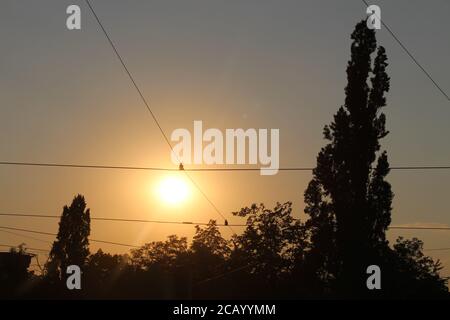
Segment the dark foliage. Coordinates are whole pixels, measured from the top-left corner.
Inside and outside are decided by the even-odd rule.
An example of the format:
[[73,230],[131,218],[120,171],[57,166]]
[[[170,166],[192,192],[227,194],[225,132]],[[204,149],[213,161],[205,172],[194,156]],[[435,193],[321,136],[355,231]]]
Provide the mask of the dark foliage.
[[86,203],[83,196],[77,195],[74,199],[70,207],[64,206],[59,225],[59,229],[56,240],[53,244],[52,248],[50,252],[49,260],[46,266],[46,277],[51,281],[64,280],[66,273],[67,266],[72,265],[83,267],[89,254],[89,242],[88,238],[90,233],[90,212],[88,208],[86,211]]

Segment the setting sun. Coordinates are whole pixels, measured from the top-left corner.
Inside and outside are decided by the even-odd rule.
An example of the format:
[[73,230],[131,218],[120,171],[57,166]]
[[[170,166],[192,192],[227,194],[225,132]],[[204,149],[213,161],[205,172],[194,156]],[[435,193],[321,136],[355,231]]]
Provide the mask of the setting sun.
[[177,204],[182,202],[188,197],[189,193],[189,188],[186,182],[182,177],[175,176],[173,177],[168,177],[162,180],[158,187],[158,192],[159,196],[165,203],[172,204]]

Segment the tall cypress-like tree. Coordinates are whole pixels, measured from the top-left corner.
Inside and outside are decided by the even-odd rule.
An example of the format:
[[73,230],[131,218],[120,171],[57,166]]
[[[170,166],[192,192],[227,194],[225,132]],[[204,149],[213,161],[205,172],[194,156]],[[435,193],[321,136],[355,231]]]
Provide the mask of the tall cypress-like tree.
[[46,266],[48,276],[52,279],[65,279],[67,266],[72,265],[76,265],[81,268],[84,266],[89,255],[89,242],[88,238],[90,234],[90,210],[86,208],[86,203],[83,195],[77,195],[73,200],[70,207],[64,206],[62,215],[59,224],[59,229],[56,240],[54,242],[50,254],[49,261]]
[[[332,123],[324,128],[324,136],[329,142],[318,154],[316,167],[313,172],[313,178],[305,192],[306,212],[310,217],[309,224],[311,228],[312,248],[316,272],[323,272],[317,277],[327,277],[328,282],[337,279],[335,283],[344,295],[358,295],[362,290],[366,290],[366,266],[376,263],[380,251],[387,247],[385,232],[390,222],[391,203],[393,196],[390,185],[384,178],[390,172],[386,152],[380,152],[379,140],[388,134],[385,128],[385,115],[379,110],[386,105],[385,93],[389,90],[389,78],[385,70],[387,66],[385,50],[382,46],[377,47],[374,30],[368,29],[364,20],[356,25],[352,34],[351,57],[347,67],[347,80],[345,104],[339,108]],[[372,55],[376,57],[372,63]]]

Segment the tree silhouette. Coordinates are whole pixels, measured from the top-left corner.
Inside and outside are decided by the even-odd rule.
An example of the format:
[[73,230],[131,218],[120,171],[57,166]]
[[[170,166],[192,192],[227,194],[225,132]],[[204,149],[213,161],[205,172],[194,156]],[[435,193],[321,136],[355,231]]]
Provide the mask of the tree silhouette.
[[54,242],[49,257],[49,261],[46,266],[47,276],[52,280],[65,279],[67,266],[72,265],[76,265],[83,269],[89,254],[89,242],[88,238],[90,234],[90,210],[86,208],[86,203],[83,195],[76,195],[70,207],[64,206],[62,215],[59,224],[59,228],[57,238]]
[[194,274],[193,276],[194,280],[200,280],[208,278],[220,273],[224,270],[225,263],[229,258],[231,250],[229,241],[225,240],[222,236],[218,228],[215,220],[210,220],[207,226],[203,228],[196,226],[196,230],[190,249],[193,270]]
[[137,249],[131,250],[131,262],[133,266],[139,269],[146,270],[153,267],[163,268],[168,270],[180,264],[181,259],[188,254],[188,246],[186,237],[179,237],[175,235],[169,235],[166,241],[155,241],[148,243]]
[[87,291],[91,296],[98,297],[118,296],[119,291],[121,291],[119,287],[121,278],[123,275],[128,276],[129,274],[128,255],[121,255],[104,253],[100,248],[96,253],[89,256],[86,263],[85,269],[83,273],[83,277],[85,285],[83,290]]
[[[339,108],[332,123],[324,128],[324,136],[329,142],[318,154],[316,167],[313,171],[313,177],[305,192],[305,212],[310,218],[305,224],[310,238],[309,248],[303,261],[298,265],[294,274],[299,282],[315,294],[321,295],[332,293],[340,297],[401,296],[447,294],[446,279],[439,276],[440,264],[423,255],[421,242],[417,239],[409,240],[399,239],[392,250],[386,239],[386,231],[391,221],[391,214],[393,194],[390,185],[385,179],[390,170],[386,151],[380,152],[380,140],[389,133],[385,128],[386,116],[380,111],[386,104],[385,94],[389,91],[389,78],[386,73],[387,61],[385,50],[382,46],[377,46],[374,30],[368,29],[364,20],[356,25],[352,34],[351,57],[347,67],[347,80],[345,104]],[[384,291],[369,293],[366,287],[367,267],[374,264],[380,266],[383,271]],[[376,56],[372,64],[372,55]]]
[[448,297],[447,278],[440,276],[439,271],[443,268],[439,260],[435,261],[431,258],[423,254],[423,242],[416,238],[410,240],[399,237],[393,246],[393,250],[388,256],[383,266],[384,269],[388,271],[388,277],[389,281],[386,282],[385,290],[390,296],[406,298],[441,298]]
[[227,241],[222,237],[215,220],[210,220],[208,224],[204,229],[198,226],[195,226],[196,231],[192,241],[191,250],[195,253],[207,252],[212,255],[225,258],[229,256],[230,250],[228,241]]
[[309,184],[304,194],[305,204],[305,213],[310,217],[305,223],[305,227],[309,236],[308,249],[303,260],[297,261],[294,272],[295,277],[302,295],[321,296],[334,289],[336,277],[338,276],[339,262],[336,239],[336,217],[331,203],[326,197],[318,179],[313,179]]
[[306,236],[303,226],[300,221],[292,216],[292,202],[287,202],[283,204],[277,203],[273,209],[268,209],[262,204],[258,205],[254,204],[250,207],[246,207],[232,214],[241,217],[247,217],[246,228],[242,234],[233,236],[233,242],[235,247],[232,253],[232,258],[242,265],[245,263],[251,264],[253,272],[260,275],[268,281],[278,278],[282,273],[290,270],[296,257],[298,257],[306,246]]
[[[317,166],[313,172],[313,178],[305,192],[306,212],[311,218],[313,249],[318,251],[321,256],[318,260],[317,270],[319,274],[324,268],[336,274],[330,276],[339,279],[338,287],[346,294],[358,295],[365,287],[366,267],[373,263],[374,251],[386,247],[385,232],[390,222],[391,201],[393,196],[389,183],[384,180],[389,171],[389,166],[386,153],[379,153],[380,147],[379,140],[388,134],[385,128],[385,115],[379,110],[386,105],[385,93],[389,90],[389,78],[386,73],[387,59],[384,47],[377,47],[374,30],[368,29],[365,21],[360,21],[352,34],[351,57],[347,67],[347,80],[345,104],[339,108],[332,123],[324,128],[324,138],[330,141],[320,152],[317,158]],[[376,51],[376,56],[372,68],[372,55]],[[338,261],[330,254],[338,252]],[[367,83],[370,76],[371,87]],[[376,160],[376,168],[371,168]]]

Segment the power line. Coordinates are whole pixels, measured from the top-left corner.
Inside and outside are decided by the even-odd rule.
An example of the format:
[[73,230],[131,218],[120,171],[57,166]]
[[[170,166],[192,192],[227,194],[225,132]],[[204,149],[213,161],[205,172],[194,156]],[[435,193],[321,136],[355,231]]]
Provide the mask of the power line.
[[[206,222],[179,221],[161,220],[134,219],[124,218],[98,217],[90,217],[91,220],[109,221],[124,222],[152,223],[163,224],[172,224],[195,225],[201,225],[206,226],[210,224]],[[58,219],[62,216],[56,215],[33,214],[27,213],[10,213],[0,212],[0,216],[22,217],[41,218],[56,218]],[[450,227],[432,227],[410,226],[397,226],[389,226],[388,229],[394,229],[417,230],[450,230]],[[228,226],[245,227],[248,225],[246,224],[229,224]],[[227,226],[224,224],[216,224],[216,226],[221,227]]]
[[[422,71],[434,85],[444,96],[447,100],[448,101],[450,101],[450,98],[446,93],[432,77],[430,73],[421,65],[413,55],[400,40],[394,33],[388,25],[379,17],[378,17],[380,21],[382,24],[395,40],[401,47],[412,60]],[[368,7],[370,6],[369,5],[366,0],[360,0]]]
[[[91,165],[67,163],[49,163],[27,162],[20,162],[0,161],[0,165],[21,166],[50,167],[92,169],[130,170],[153,171],[165,171],[174,172],[178,171],[193,172],[222,172],[245,171],[251,171],[272,170],[274,169],[260,168],[235,168],[231,167],[225,168],[185,168],[181,170],[177,168],[152,167],[130,166],[97,165]],[[405,165],[401,166],[393,166],[389,168],[392,170],[450,170],[450,165],[424,165],[420,166],[410,165],[411,166]],[[311,171],[315,169],[312,167],[282,167],[277,170],[280,171]],[[197,187],[199,186],[193,182]],[[192,180],[192,178],[188,177]]]
[[425,251],[443,251],[450,250],[450,246],[449,248],[437,248],[423,249]]
[[392,170],[446,170],[450,169],[450,166],[394,166],[389,168]]
[[166,142],[171,150],[173,151],[172,146],[168,138],[155,115],[151,109],[147,101],[131,73],[127,67],[123,59],[119,53],[115,45],[109,35],[89,1],[90,0],[85,0],[92,13],[111,46],[117,57],[127,74],[136,90],[151,116],[158,127]]
[[[149,223],[166,224],[193,225],[201,225],[206,226],[210,223],[202,222],[180,221],[155,220],[139,219],[118,218],[102,217],[92,217],[89,219],[93,220],[104,221],[127,222]],[[0,216],[23,217],[40,218],[53,218],[60,219],[62,216],[54,215],[33,214],[23,213],[7,213],[1,212]],[[221,224],[216,224],[216,226],[221,227],[228,226],[245,227],[247,224],[227,224],[229,225]]]
[[[57,234],[53,233],[46,232],[33,230],[20,228],[10,227],[0,226],[0,229],[12,230],[17,231],[21,231],[30,233],[46,235],[51,236],[57,236]],[[131,247],[136,248],[140,248],[140,246],[116,242],[108,241],[105,240],[89,239],[89,241],[93,242],[109,244],[121,246]]]
[[45,240],[37,238],[24,234],[22,234],[10,231],[0,229],[0,232],[11,234],[16,236],[30,239],[41,242],[49,244],[52,244],[52,242]]
[[[0,229],[12,230],[44,235],[53,236],[57,236],[57,234],[48,232],[19,228],[14,227],[0,226]],[[450,230],[450,227],[412,227],[396,226],[392,226],[387,229],[394,229],[417,230]],[[93,242],[109,244],[129,247],[134,248],[140,248],[140,246],[133,245],[129,244],[95,239],[89,239],[89,241]],[[210,278],[200,282],[196,284],[198,284],[215,279],[219,278],[230,273],[249,267],[251,265],[247,265],[231,271],[216,277]],[[121,219],[115,219],[113,220],[122,221],[145,222],[154,222],[156,221],[143,220]],[[425,251],[439,251],[450,250],[450,248],[432,248],[428,249],[422,249]],[[37,248],[26,248],[34,251],[49,252],[49,250]],[[158,223],[167,223],[186,224],[186,222],[178,222],[162,221],[158,221]],[[46,217],[44,218],[53,217],[55,216],[24,215],[20,216]],[[18,246],[6,245],[0,245],[0,246],[7,247],[16,247]],[[99,218],[106,220],[112,220],[109,218]],[[0,230],[1,232],[5,232],[12,233],[4,230]],[[244,226],[243,224],[238,226]],[[36,240],[41,240],[37,239],[33,238]]]
[[415,227],[397,226],[393,226],[391,227],[387,227],[390,229],[398,229],[415,230],[450,230],[450,227]]
[[[220,216],[226,221],[226,219],[225,217],[217,207],[202,190],[187,172],[186,171],[186,175],[194,185],[201,193],[204,197],[211,205]],[[227,223],[226,222],[226,226],[235,234],[235,232],[231,226]]]
[[[46,253],[50,251],[47,249],[34,248],[28,247],[25,246],[24,249],[27,250],[36,251],[40,251]],[[0,244],[0,248],[1,247],[18,248],[19,246],[10,245],[4,244]]]
[[45,235],[52,236],[57,236],[57,234],[53,233],[32,230],[19,228],[11,227],[0,226],[0,229],[14,230],[19,231],[27,232],[32,233]]
[[[192,225],[199,225],[206,226],[210,224],[206,222],[179,221],[161,220],[134,219],[124,218],[98,217],[92,217],[89,219],[94,220],[104,221],[125,222],[149,223],[164,224]],[[54,215],[35,214],[23,213],[10,213],[0,212],[0,216],[22,217],[39,218],[54,218],[58,219],[62,216]],[[442,230],[449,231],[450,227],[432,227],[410,226],[398,226],[394,225],[387,228],[389,229],[412,230]],[[240,227],[246,227],[248,224],[215,224],[216,226],[221,227],[229,226]],[[54,233],[49,235],[55,235]]]
[[136,170],[159,171],[179,171],[179,169],[169,168],[148,167],[126,166],[122,166],[100,165],[88,165],[78,164],[44,163],[22,162],[10,162],[0,161],[0,165],[24,166],[50,167],[74,168],[95,169],[105,169],[128,170]]
[[[109,43],[130,79],[132,83],[153,119],[157,125],[166,142],[171,150],[172,154],[176,155],[170,142],[168,138],[155,115],[152,111],[147,101],[131,73],[127,67],[123,59],[119,53],[115,45],[112,40],[89,1],[90,0],[85,0],[95,18],[107,39]],[[206,194],[194,181],[186,172],[186,174],[188,177],[195,186],[201,193],[206,200],[211,204],[216,212],[225,220],[224,216],[217,207]],[[234,233],[232,227],[229,227],[232,232]]]
[[196,188],[210,204],[214,209],[224,220],[225,225],[231,230],[232,234],[236,234],[233,228],[227,222],[227,220],[220,210],[218,208],[207,195],[187,172],[183,170],[191,182]]

